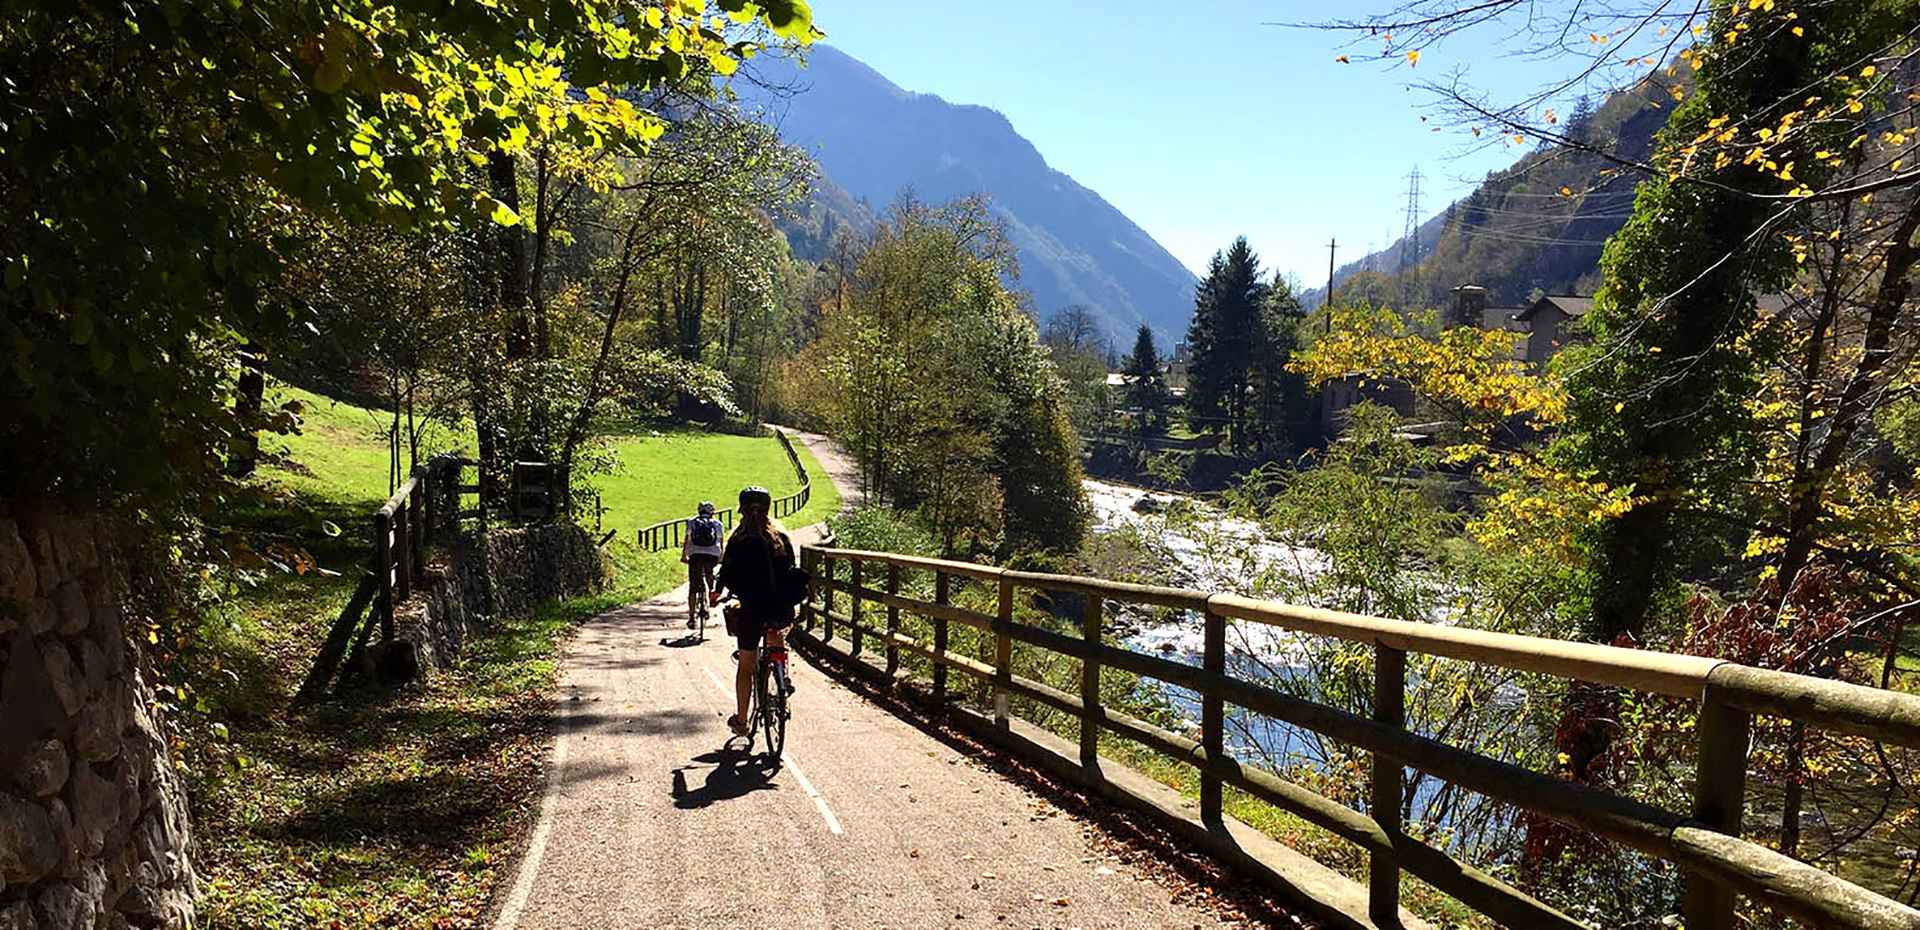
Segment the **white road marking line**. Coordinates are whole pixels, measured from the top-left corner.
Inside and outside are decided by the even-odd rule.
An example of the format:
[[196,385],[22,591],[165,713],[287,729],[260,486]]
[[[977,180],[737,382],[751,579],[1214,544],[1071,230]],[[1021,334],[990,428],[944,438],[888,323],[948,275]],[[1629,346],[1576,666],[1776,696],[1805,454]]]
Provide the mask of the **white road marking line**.
[[[807,796],[813,801],[833,835],[844,835],[842,826],[822,795],[802,771],[796,759],[789,753],[783,751],[782,760],[784,767],[791,771]],[[709,667],[702,665],[702,671],[706,673],[717,689],[730,698],[736,697],[733,690],[723,685],[720,679]]]
[[791,755],[783,753],[784,766],[791,770],[806,794],[813,800],[826,822],[831,833],[835,835],[842,835],[843,831],[841,825],[822,796],[816,789],[800,768],[797,762]]
[[563,715],[557,729],[551,763],[539,813],[525,853],[519,862],[517,875],[510,893],[498,914],[494,926],[496,930],[514,930],[528,903],[544,855],[552,825],[557,797],[567,759],[567,717]]

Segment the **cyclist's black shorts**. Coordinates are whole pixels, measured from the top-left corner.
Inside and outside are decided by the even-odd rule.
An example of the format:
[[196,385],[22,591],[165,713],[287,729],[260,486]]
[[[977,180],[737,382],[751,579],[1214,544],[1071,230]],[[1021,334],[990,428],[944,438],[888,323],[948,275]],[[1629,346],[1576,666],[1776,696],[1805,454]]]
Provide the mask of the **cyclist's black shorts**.
[[759,649],[768,628],[782,629],[793,624],[791,616],[769,625],[764,618],[749,611],[742,610],[736,618],[734,631],[739,649],[745,651]]
[[[714,555],[694,553],[689,556],[689,566],[692,571],[705,573],[710,571],[719,564],[720,558]],[[702,574],[703,579],[711,576]]]

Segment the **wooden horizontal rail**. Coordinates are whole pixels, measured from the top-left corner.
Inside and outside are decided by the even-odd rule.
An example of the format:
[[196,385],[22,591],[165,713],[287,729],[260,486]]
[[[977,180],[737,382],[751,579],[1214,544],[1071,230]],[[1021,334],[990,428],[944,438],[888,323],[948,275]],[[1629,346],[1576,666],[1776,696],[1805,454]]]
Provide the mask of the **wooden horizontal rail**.
[[1740,665],[1735,663],[1722,663],[1711,672],[1709,679],[1726,702],[1745,711],[1802,721],[1826,729],[1920,749],[1920,698],[1900,692]]
[[1363,643],[1389,646],[1403,651],[1475,661],[1518,670],[1698,700],[1709,673],[1722,662],[1715,659],[1441,625],[1379,618],[1221,594],[1208,599],[1211,609],[1225,616]]
[[[939,652],[935,647],[927,645],[904,634],[889,634],[877,628],[863,624],[857,624],[864,634],[882,637],[944,666],[956,669],[984,680],[991,680],[996,675],[992,666],[952,652]],[[829,618],[838,627],[852,628],[856,625],[850,616],[816,607],[815,611],[821,618]]]
[[941,619],[957,622],[987,631],[996,619],[990,615],[949,604],[931,602],[853,584],[848,581],[821,579],[816,582],[821,588],[828,588],[860,598],[920,614],[929,619]]
[[[1362,616],[1227,595],[1019,571],[917,556],[827,548],[810,554],[826,570],[815,590],[850,595],[851,615],[823,614],[852,631],[854,658],[863,633],[887,645],[888,661],[899,648],[992,681],[996,718],[1005,727],[1007,694],[1018,694],[1073,714],[1082,724],[1081,763],[1097,779],[1097,762],[1088,728],[1107,730],[1201,770],[1205,815],[1220,817],[1218,784],[1230,784],[1315,823],[1369,851],[1376,873],[1371,910],[1397,909],[1397,870],[1404,869],[1481,912],[1512,926],[1578,927],[1572,918],[1401,833],[1397,810],[1364,815],[1258,769],[1245,767],[1221,751],[1217,732],[1201,743],[1098,705],[1097,670],[1105,665],[1186,687],[1214,708],[1224,701],[1352,745],[1374,755],[1375,798],[1396,795],[1401,765],[1675,862],[1688,872],[1688,926],[1732,927],[1731,896],[1736,890],[1821,926],[1920,929],[1920,912],[1738,836],[1737,804],[1744,789],[1743,755],[1735,755],[1730,777],[1725,754],[1747,752],[1745,714],[1769,714],[1890,743],[1920,747],[1920,697],[1697,657]],[[1695,812],[1691,818],[1593,787],[1552,777],[1407,731],[1395,710],[1370,719],[1227,676],[1213,646],[1227,617],[1372,645],[1377,653],[1376,700],[1394,702],[1405,686],[1400,671],[1405,653],[1421,653],[1700,701],[1702,708],[1701,763]],[[1209,659],[1202,667],[1106,645],[1099,636],[1102,605],[1110,601],[1200,612],[1208,625]],[[901,609],[936,619],[936,636],[944,636],[946,619],[972,623],[995,634],[995,662],[990,665],[928,647],[896,630]],[[1086,595],[1082,637],[1013,621],[1012,592],[1018,587]],[[1081,696],[1011,674],[1015,640],[1083,661]],[[962,610],[944,602],[952,575],[998,583],[999,616]],[[932,571],[938,593],[932,603],[897,594],[899,568]],[[860,567],[866,561],[890,566],[887,592],[862,587]],[[888,606],[888,630],[859,622],[864,600]],[[852,562],[852,584],[831,579],[834,561]],[[1208,712],[1204,726],[1221,727],[1218,712]]]
[[967,577],[983,581],[998,581],[1004,570],[995,566],[926,557],[880,552],[831,548],[817,550],[822,557],[839,560],[897,565],[903,568],[920,569]]
[[407,479],[384,503],[376,513],[391,517],[402,507],[406,505],[408,501],[413,495],[419,483],[418,475]]
[[1193,611],[1207,610],[1209,595],[1203,592],[1185,589],[1143,585],[1079,576],[1070,576],[1007,570],[1002,576],[1018,585],[1055,591],[1066,591],[1100,596],[1109,599]]

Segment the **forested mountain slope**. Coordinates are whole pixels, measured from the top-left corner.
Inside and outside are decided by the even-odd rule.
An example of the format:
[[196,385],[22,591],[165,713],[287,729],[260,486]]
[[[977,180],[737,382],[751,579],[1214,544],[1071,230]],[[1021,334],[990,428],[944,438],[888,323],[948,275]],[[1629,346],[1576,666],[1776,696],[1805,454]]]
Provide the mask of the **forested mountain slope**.
[[[1350,283],[1403,308],[1444,304],[1451,287],[1471,283],[1487,287],[1492,304],[1517,306],[1533,292],[1590,294],[1597,285],[1597,268],[1604,241],[1621,227],[1631,212],[1638,175],[1621,171],[1600,156],[1569,146],[1542,146],[1522,157],[1511,168],[1490,174],[1472,194],[1443,208],[1420,226],[1418,251],[1401,258],[1412,246],[1405,238],[1382,250],[1340,267],[1335,274],[1336,289]],[[1567,119],[1567,135],[1627,159],[1644,160],[1673,105],[1667,86],[1684,81],[1685,69],[1671,79],[1662,70],[1630,90],[1616,93],[1591,112],[1577,110]],[[1312,307],[1325,299],[1323,286],[1307,291],[1302,301]]]
[[1066,174],[1054,169],[1002,114],[986,107],[954,104],[933,95],[905,91],[868,66],[832,47],[814,46],[804,68],[784,59],[756,62],[753,82],[737,82],[748,106],[763,109],[785,138],[817,158],[823,173],[809,216],[784,228],[802,258],[823,259],[834,231],[843,228],[859,233],[871,228],[873,217],[906,190],[923,201],[937,202],[976,193],[989,194],[1018,251],[1022,287],[1031,292],[1035,311],[1043,318],[1071,303],[1092,307],[1109,339],[1125,345],[1143,321],[1168,340],[1184,334],[1192,307],[1195,276],[1123,213]]

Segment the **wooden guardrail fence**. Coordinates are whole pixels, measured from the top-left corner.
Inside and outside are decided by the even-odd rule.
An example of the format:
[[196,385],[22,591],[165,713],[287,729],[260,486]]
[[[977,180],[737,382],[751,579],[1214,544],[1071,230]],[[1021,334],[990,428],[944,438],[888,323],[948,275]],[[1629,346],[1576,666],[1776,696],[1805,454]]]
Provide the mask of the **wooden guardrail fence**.
[[[886,673],[894,674],[903,649],[931,659],[933,696],[946,700],[949,668],[983,682],[997,727],[1009,726],[1009,697],[1016,694],[1065,711],[1080,720],[1080,759],[1085,778],[1100,781],[1096,742],[1103,729],[1199,769],[1201,819],[1219,824],[1227,784],[1283,808],[1369,852],[1369,911],[1381,925],[1395,925],[1402,869],[1507,927],[1579,928],[1586,925],[1495,877],[1404,834],[1400,820],[1403,765],[1680,865],[1688,873],[1683,908],[1688,930],[1726,930],[1735,926],[1734,895],[1743,893],[1820,927],[1920,929],[1920,911],[1740,837],[1752,715],[1765,714],[1895,744],[1920,748],[1920,697],[1705,658],[1361,616],[1228,595],[1029,572],[898,554],[828,548],[805,551],[816,582],[804,609],[809,628],[819,620],[826,641],[843,634],[857,660],[871,639],[883,650]],[[1693,809],[1685,815],[1452,746],[1404,729],[1406,654],[1427,654],[1696,701],[1700,709]],[[1227,674],[1225,640],[1229,619],[1370,644],[1375,652],[1375,701],[1371,719],[1297,698]],[[1231,704],[1350,744],[1372,755],[1371,817],[1225,754],[1224,705]],[[1105,602],[1160,606],[1199,613],[1204,622],[1204,661],[1196,667],[1104,643]],[[1098,684],[1103,665],[1187,688],[1201,697],[1201,740],[1196,742],[1101,705]],[[1079,593],[1086,602],[1080,637],[1014,622],[1017,589]],[[1081,687],[1075,695],[1013,674],[1015,640],[1081,660]],[[993,637],[992,663],[947,651],[949,626],[958,622]],[[952,604],[953,580],[997,586],[997,614],[989,615]],[[931,572],[935,598],[927,601],[899,594],[902,571]],[[901,610],[927,618],[934,629],[931,645],[900,634]],[[884,628],[864,617],[867,602],[886,607]],[[872,586],[869,566],[885,569],[885,588]],[[836,610],[836,593],[851,598],[846,610]]]
[[383,643],[394,639],[394,606],[411,596],[413,585],[421,579],[430,546],[445,532],[455,528],[461,518],[481,516],[481,509],[460,510],[463,495],[479,495],[479,485],[462,483],[466,468],[476,463],[456,455],[443,453],[416,470],[373,515],[370,566],[334,623],[297,695],[304,700],[319,696],[328,686],[351,645],[356,653],[366,647],[377,624]]
[[[804,509],[810,499],[811,484],[810,478],[785,432],[774,427],[773,432],[785,451],[800,481],[800,488],[795,492],[773,500],[770,514],[777,519],[783,519]],[[661,521],[638,530],[636,536],[638,546],[651,553],[682,546],[685,540],[686,525],[694,514]],[[721,518],[728,534],[732,531],[734,507],[717,510],[716,516]]]

